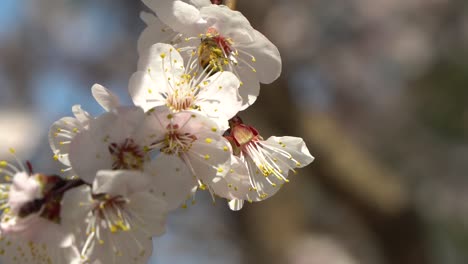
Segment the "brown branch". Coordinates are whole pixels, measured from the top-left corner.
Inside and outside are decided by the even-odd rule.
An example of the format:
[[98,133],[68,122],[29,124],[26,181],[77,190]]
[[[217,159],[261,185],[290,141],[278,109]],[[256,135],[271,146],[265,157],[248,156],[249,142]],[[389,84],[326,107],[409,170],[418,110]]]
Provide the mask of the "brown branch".
[[225,3],[225,5],[229,7],[230,9],[235,10],[236,10],[236,2],[238,1],[234,0],[226,0]]

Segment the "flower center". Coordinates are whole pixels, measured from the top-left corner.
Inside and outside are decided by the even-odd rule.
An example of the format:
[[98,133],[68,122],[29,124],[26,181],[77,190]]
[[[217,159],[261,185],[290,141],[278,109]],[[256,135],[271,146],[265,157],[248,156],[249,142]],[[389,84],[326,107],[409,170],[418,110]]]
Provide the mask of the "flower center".
[[[113,234],[119,231],[126,231],[130,230],[130,225],[128,220],[123,213],[125,212],[125,207],[128,202],[127,200],[120,196],[110,197],[104,194],[99,194],[96,198],[98,201],[95,206],[93,210],[93,214],[98,219],[103,220],[107,225],[109,229]],[[102,221],[97,221],[98,223]]]
[[175,90],[173,93],[169,94],[166,100],[166,103],[169,108],[174,111],[177,112],[189,109],[191,109],[195,108],[193,105],[195,98],[192,92],[181,92],[184,90],[180,89],[182,90]]
[[206,37],[202,39],[200,44],[198,48],[198,53],[200,65],[204,68],[208,67],[215,72],[219,71],[223,71],[225,66],[229,64],[229,58],[233,50],[231,46],[233,41],[222,36],[214,29],[210,28],[206,33]]
[[119,144],[115,143],[111,143],[108,148],[113,160],[112,169],[115,170],[123,169],[134,170],[142,170],[144,161],[144,152],[142,148],[134,142],[134,140],[128,137],[123,143]]
[[161,149],[161,152],[168,154],[178,154],[186,152],[192,147],[192,143],[197,139],[196,136],[189,133],[180,133],[178,124],[169,124],[167,127],[167,132],[166,136],[164,140],[164,145]]

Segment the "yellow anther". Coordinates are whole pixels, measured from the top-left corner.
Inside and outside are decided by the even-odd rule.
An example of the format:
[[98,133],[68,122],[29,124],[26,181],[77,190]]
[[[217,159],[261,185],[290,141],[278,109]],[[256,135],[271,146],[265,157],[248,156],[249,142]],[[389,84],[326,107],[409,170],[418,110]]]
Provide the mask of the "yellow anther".
[[161,53],[160,56],[163,60],[166,56],[166,54],[165,53]]
[[59,160],[59,156],[57,154],[53,156],[53,158],[56,162],[57,161]]
[[9,152],[12,154],[15,154],[16,152],[17,151],[13,148],[9,148]]
[[204,157],[205,160],[209,160],[210,159],[210,155],[206,154]]
[[228,151],[230,149],[226,146],[224,146],[223,149],[224,151]]
[[117,228],[115,225],[111,225],[110,227],[110,231],[113,233],[116,233],[118,229]]
[[6,167],[8,164],[6,161],[0,161],[0,167]]
[[206,137],[205,142],[209,144],[212,143],[212,139],[211,138],[207,138]]

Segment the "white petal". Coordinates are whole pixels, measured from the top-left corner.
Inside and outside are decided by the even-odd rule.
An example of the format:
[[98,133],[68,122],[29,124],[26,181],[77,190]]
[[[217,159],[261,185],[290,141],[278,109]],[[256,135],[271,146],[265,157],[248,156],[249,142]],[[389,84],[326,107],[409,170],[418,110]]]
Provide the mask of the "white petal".
[[35,176],[29,176],[29,174],[25,172],[17,172],[13,177],[13,181],[10,187],[10,190],[8,194],[8,204],[13,214],[18,214],[21,209],[26,203],[33,202],[34,200],[43,198],[42,188],[39,182]]
[[50,146],[54,154],[54,159],[59,161],[66,166],[70,166],[70,162],[68,157],[70,144],[66,144],[65,142],[71,141],[79,131],[83,129],[81,122],[78,119],[70,117],[65,117],[53,123],[49,130],[49,134],[48,137]]
[[207,21],[207,25],[214,28],[223,36],[232,38],[234,42],[249,42],[253,41],[255,37],[254,30],[251,26],[248,20],[240,12],[231,10],[231,9],[225,6],[214,5],[210,5],[200,9],[200,15]]
[[190,166],[192,167],[197,178],[202,180],[206,184],[211,185],[211,183],[217,181],[219,177],[223,178],[229,171],[231,162],[231,153],[229,150],[229,142],[222,137],[214,133],[206,133],[195,141],[188,153]]
[[138,70],[143,71],[149,71],[151,75],[156,74],[166,75],[169,77],[182,75],[184,71],[183,59],[177,50],[172,45],[168,44],[160,43],[156,43],[143,53],[140,58],[138,62]]
[[127,197],[135,193],[145,191],[149,189],[149,185],[151,181],[150,177],[140,171],[120,170],[99,170],[93,183],[93,193],[96,194],[106,193],[112,196],[120,196]]
[[162,152],[150,166],[151,167],[145,169],[152,177],[152,190],[149,191],[157,197],[167,202],[168,210],[173,210],[177,208],[191,196],[193,189],[197,186],[197,182],[183,161],[176,155],[167,155]]
[[141,227],[152,236],[160,236],[165,232],[166,228],[167,204],[164,200],[146,192],[141,192],[139,193],[135,193],[129,197],[130,202],[128,205],[129,210],[134,214],[135,214],[140,221]]
[[197,103],[201,108],[202,111],[207,114],[211,118],[215,120],[219,126],[224,126],[220,128],[223,130],[227,129],[225,123],[239,112],[242,106],[242,99],[239,94],[238,90],[240,83],[237,77],[232,72],[219,72],[207,79],[207,85],[201,84],[200,92],[197,97]]
[[[248,164],[249,174],[255,184],[255,189],[249,194],[251,201],[260,201],[268,198],[277,193],[283,185],[285,181],[272,174],[266,177],[260,172],[257,166],[250,158],[246,158]],[[289,177],[288,176],[289,168],[281,164],[277,164],[277,165],[282,173],[281,175],[285,178]]]
[[101,85],[95,83],[92,87],[92,93],[95,99],[106,111],[110,111],[120,106],[119,98],[110,91]]
[[216,195],[225,198],[229,200],[236,200],[259,201],[257,193],[252,191],[249,176],[249,172],[247,166],[240,158],[233,156],[231,159],[231,167],[225,177],[221,180],[211,185]]
[[244,204],[244,200],[236,199],[234,199],[228,202],[228,204],[230,209],[234,211],[238,211],[241,210]]
[[72,111],[75,116],[78,120],[78,121],[82,123],[83,126],[86,126],[90,120],[94,119],[93,118],[88,112],[84,111],[81,107],[81,105],[76,105],[72,106]]
[[157,17],[152,14],[143,11],[140,15],[141,19],[148,25],[141,34],[138,40],[138,54],[142,55],[148,49],[154,44],[159,43],[169,43],[175,38],[177,34],[169,27],[163,23]]
[[169,26],[173,29],[178,32],[195,34],[198,30],[197,24],[204,23],[204,21],[200,15],[200,11],[196,7],[182,1],[176,0],[142,0],[146,5],[152,9],[161,20],[164,23]]
[[263,143],[269,146],[281,149],[287,152],[292,156],[293,160],[289,159],[286,159],[291,167],[303,168],[302,167],[306,166],[312,162],[314,158],[310,153],[305,143],[302,138],[286,136],[282,137],[277,137],[273,136],[264,141]]
[[91,196],[91,189],[88,185],[84,185],[70,190],[65,193],[62,199],[62,204],[60,214],[63,223],[67,228],[76,223],[76,220],[83,219],[83,222],[86,215],[87,215],[91,208],[90,202],[92,201]]
[[139,133],[144,133],[144,121],[146,116],[141,108],[135,107],[120,107],[114,112],[107,112],[90,122],[88,130],[82,131],[75,136],[70,145],[70,152],[69,157],[71,165],[78,176],[87,182],[92,184],[97,171],[105,169],[112,169],[113,160],[109,151],[109,145],[113,143],[121,144],[127,139],[133,139],[137,145],[140,143]]
[[39,243],[28,241],[24,241],[15,237],[7,237],[3,236],[0,245],[1,251],[3,252],[0,258],[3,263],[44,263],[44,260],[49,260],[49,263],[65,263],[76,264],[80,263],[79,255],[76,249],[71,247],[58,249],[57,246],[46,244],[48,243]]
[[92,183],[97,172],[102,169],[108,169],[112,168],[112,160],[108,148],[108,143],[105,143],[103,137],[99,138],[95,138],[90,132],[86,131],[80,133],[75,137],[70,145],[70,153],[69,158],[72,166],[78,177],[88,183]]
[[241,79],[242,84],[239,88],[239,93],[243,101],[241,110],[244,110],[253,104],[256,100],[259,95],[260,91],[260,86],[258,78],[256,74],[250,68],[243,66],[245,67],[237,67],[236,69]]
[[150,74],[142,71],[138,71],[131,76],[129,83],[129,92],[132,99],[135,105],[142,107],[145,112],[157,106],[165,105],[166,99],[161,95],[166,92],[166,86],[160,84],[166,80],[160,80],[160,83],[155,82],[155,80],[151,78]]
[[235,48],[249,53],[255,58],[255,62],[252,62],[252,57],[241,53],[240,56],[246,61],[251,63],[249,64],[256,69],[256,73],[260,82],[267,84],[272,82],[277,79],[280,75],[282,68],[282,63],[280,54],[276,46],[272,43],[262,34],[254,29],[254,34],[255,38],[254,41],[235,44]]

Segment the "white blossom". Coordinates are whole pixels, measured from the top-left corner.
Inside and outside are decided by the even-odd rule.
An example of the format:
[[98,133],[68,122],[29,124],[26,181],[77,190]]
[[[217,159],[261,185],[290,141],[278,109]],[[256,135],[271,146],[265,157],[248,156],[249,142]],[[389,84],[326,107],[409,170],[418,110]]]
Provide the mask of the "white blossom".
[[[4,263],[51,263],[55,264],[66,263],[78,263],[78,253],[72,242],[73,242],[66,229],[60,225],[60,216],[56,213],[60,211],[60,201],[55,199],[51,191],[60,178],[56,176],[48,176],[41,174],[33,174],[30,168],[26,169],[18,160],[19,168],[5,161],[0,161],[0,172],[5,175],[0,185],[0,208],[2,212],[0,224],[0,260]],[[13,154],[15,150],[10,150]]]
[[[231,154],[231,150],[228,141],[222,136],[216,123],[202,115],[193,112],[183,111],[176,113],[172,113],[166,106],[161,106],[150,111],[150,116],[153,120],[149,122],[156,136],[150,149],[159,153],[156,157],[156,163],[152,164],[155,169],[151,171],[155,182],[155,186],[159,187],[156,194],[165,197],[172,197],[169,207],[174,208],[187,199],[191,192],[194,192],[198,187],[202,189],[207,189],[211,191],[211,185],[225,176],[229,169]],[[185,190],[185,194],[181,190]]]
[[206,70],[202,72],[197,72],[194,68],[194,59],[195,54],[191,54],[190,59],[184,67],[184,61],[180,54],[172,45],[159,43],[152,46],[145,54],[141,56],[139,63],[139,70],[131,77],[129,85],[129,91],[135,105],[140,106],[146,111],[154,107],[164,105],[168,107],[174,112],[188,110],[200,112],[217,122],[223,131],[228,128],[228,120],[238,113],[242,105],[242,100],[238,92],[238,88],[240,83],[236,76],[230,72],[219,72],[212,74]]
[[229,136],[227,136],[233,146],[234,155],[239,158],[234,161],[231,169],[224,179],[214,186],[215,193],[230,200],[230,205],[231,209],[238,210],[242,208],[243,200],[250,201],[260,201],[272,196],[284,185],[282,184],[289,182],[288,178],[290,170],[295,174],[297,168],[301,168],[311,163],[315,159],[309,152],[304,142],[301,138],[288,136],[282,137],[273,136],[264,141],[255,128],[240,123],[233,124]]
[[150,161],[145,152],[145,147],[147,146],[150,139],[145,128],[145,115],[142,109],[138,107],[129,107],[125,108],[120,108],[116,111],[111,112],[107,112],[89,121],[88,128],[78,132],[69,143],[69,157],[70,163],[73,169],[80,178],[89,183],[93,182],[97,172],[100,170],[134,170],[143,172],[145,164]]
[[[227,7],[209,4],[205,1],[195,4],[191,1],[186,2],[177,0],[143,0],[143,2],[155,12],[158,18],[145,14],[143,17],[148,26],[141,34],[138,45],[141,53],[155,43],[165,41],[172,44],[189,55],[194,52],[198,55],[196,60],[200,66],[218,71],[230,70],[241,80],[240,94],[243,99],[243,109],[254,103],[259,93],[259,83],[270,83],[277,79],[281,72],[281,59],[278,49],[262,34],[253,28],[248,21],[240,12],[231,10]],[[174,31],[168,30],[168,27]]]
[[[74,117],[64,117],[53,123],[49,130],[49,144],[54,154],[53,159],[63,164],[66,168],[62,169],[62,173],[66,173],[68,178],[77,177],[75,172],[72,169],[69,158],[69,147],[71,142],[78,132],[82,131],[88,128],[89,122],[95,118],[82,109],[80,105],[73,105],[72,110]],[[114,110],[120,106],[119,99],[107,89],[99,84],[92,85],[92,93],[96,101],[101,105],[104,110],[109,111]]]
[[152,252],[152,237],[162,235],[165,231],[165,226],[167,210],[166,203],[148,192],[150,180],[146,175],[132,171],[120,170],[116,171],[110,170],[100,170],[97,175],[91,187],[83,186],[69,191],[65,194],[62,215],[65,224],[74,230],[75,239],[80,251],[81,259],[83,263],[117,264],[138,263],[146,264]]

